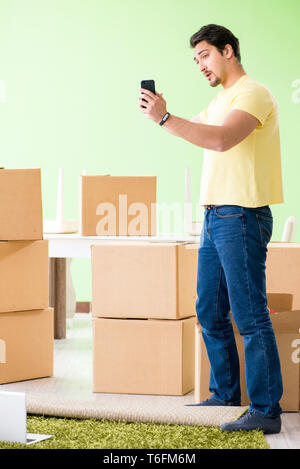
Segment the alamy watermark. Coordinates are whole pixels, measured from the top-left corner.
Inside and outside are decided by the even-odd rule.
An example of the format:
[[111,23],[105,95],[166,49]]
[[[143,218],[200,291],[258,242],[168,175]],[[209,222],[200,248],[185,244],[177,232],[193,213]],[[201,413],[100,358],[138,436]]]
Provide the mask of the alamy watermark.
[[300,78],[297,78],[299,79],[295,79],[292,83],[291,86],[294,90],[291,97],[292,98],[292,102],[296,104],[300,103]]
[[[119,235],[144,236],[149,234],[151,236],[156,235],[157,223],[159,223],[160,233],[165,233],[169,234],[182,232],[189,233],[193,233],[192,213],[193,215],[193,203],[189,202],[183,204],[178,202],[170,203],[152,203],[147,205],[143,202],[135,202],[128,205],[127,194],[119,194],[118,206],[110,202],[102,202],[97,205],[96,210],[96,215],[100,217],[96,224],[96,235],[108,235],[112,236]],[[196,213],[196,219],[201,219],[205,208],[197,204],[195,208]],[[118,225],[118,234],[117,231],[117,223]]]
[[6,82],[4,80],[0,80],[0,104],[5,104],[6,102]]
[[296,364],[299,364],[300,362],[300,339],[294,339],[291,344],[291,347],[296,349],[292,352],[292,362]]

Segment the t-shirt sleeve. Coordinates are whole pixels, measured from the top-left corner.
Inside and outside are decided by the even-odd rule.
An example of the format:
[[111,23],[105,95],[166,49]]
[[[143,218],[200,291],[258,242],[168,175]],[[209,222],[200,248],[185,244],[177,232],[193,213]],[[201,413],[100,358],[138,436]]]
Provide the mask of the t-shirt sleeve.
[[242,91],[233,98],[230,109],[232,110],[237,109],[247,112],[255,117],[259,120],[261,126],[264,125],[265,121],[272,111],[274,104],[273,100],[270,93],[262,87],[258,87],[254,89]]
[[200,119],[202,123],[206,123],[208,118],[207,111],[207,109],[204,109],[199,115],[199,119]]
[[189,121],[194,122],[200,123],[198,122],[205,123],[206,123],[208,117],[207,114],[207,109],[202,110],[199,114],[195,116]]

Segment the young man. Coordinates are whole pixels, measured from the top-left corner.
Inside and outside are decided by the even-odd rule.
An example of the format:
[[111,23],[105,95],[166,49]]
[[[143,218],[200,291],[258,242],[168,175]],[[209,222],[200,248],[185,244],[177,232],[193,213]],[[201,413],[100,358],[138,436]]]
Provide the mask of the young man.
[[194,53],[194,59],[211,87],[221,84],[223,88],[203,111],[188,121],[167,112],[166,102],[161,94],[141,89],[140,104],[141,112],[171,133],[205,149],[201,181],[200,204],[205,206],[203,227],[199,244],[196,312],[211,365],[210,384],[211,397],[197,405],[240,405],[240,374],[238,357],[230,315],[230,311],[244,341],[247,392],[250,400],[248,412],[235,421],[222,425],[220,429],[228,431],[260,429],[267,433],[278,433],[281,428],[281,409],[279,403],[282,393],[282,380],[277,346],[267,306],[265,271],[267,245],[271,238],[273,226],[273,218],[269,204],[283,203],[280,145],[277,106],[273,96],[267,88],[247,75],[241,63],[239,41],[228,29],[218,25],[211,24],[203,27],[191,37],[190,43]]

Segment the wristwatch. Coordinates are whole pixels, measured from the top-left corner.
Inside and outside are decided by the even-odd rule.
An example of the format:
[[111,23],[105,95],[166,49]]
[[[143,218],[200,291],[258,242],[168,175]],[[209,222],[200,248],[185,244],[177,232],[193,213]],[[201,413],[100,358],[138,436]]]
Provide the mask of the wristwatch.
[[170,116],[169,112],[166,112],[166,113],[163,117],[160,123],[158,124],[161,126],[163,125]]

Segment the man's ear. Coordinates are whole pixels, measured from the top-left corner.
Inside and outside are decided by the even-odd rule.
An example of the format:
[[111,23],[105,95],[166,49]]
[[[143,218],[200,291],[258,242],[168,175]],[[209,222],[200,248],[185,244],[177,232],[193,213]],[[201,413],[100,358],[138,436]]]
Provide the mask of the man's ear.
[[226,44],[223,50],[223,55],[227,58],[229,59],[230,58],[234,55],[233,49],[231,45],[230,44]]

